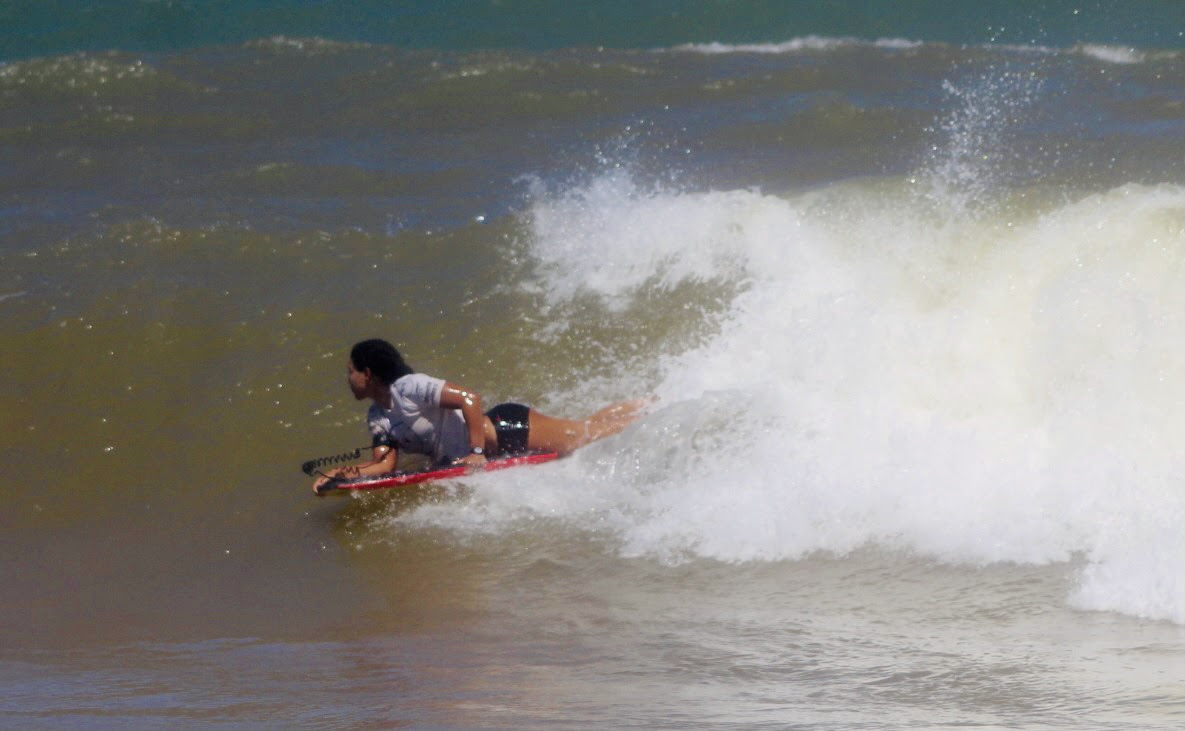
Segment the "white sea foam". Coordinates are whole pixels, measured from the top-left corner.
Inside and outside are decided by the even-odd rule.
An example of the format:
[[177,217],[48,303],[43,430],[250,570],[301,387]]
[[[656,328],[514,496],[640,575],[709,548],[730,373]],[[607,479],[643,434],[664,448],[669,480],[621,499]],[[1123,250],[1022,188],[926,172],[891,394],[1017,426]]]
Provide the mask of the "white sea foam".
[[897,38],[885,38],[872,41],[868,41],[852,37],[829,37],[811,35],[776,43],[729,44],[717,42],[685,44],[674,47],[674,51],[701,53],[707,55],[715,55],[739,53],[766,54],[786,54],[807,51],[825,51],[858,46],[867,46],[895,50],[902,50],[915,48],[925,45],[921,42]]
[[[743,54],[795,54],[807,52],[823,52],[862,47],[907,51],[925,47],[929,42],[900,38],[882,38],[870,40],[853,37],[810,35],[779,42],[757,43],[728,43],[718,42],[690,43],[659,50],[710,55]],[[982,49],[1006,52],[1023,56],[1046,56],[1064,53],[1084,56],[1108,63],[1124,65],[1143,63],[1151,59],[1171,59],[1180,56],[1180,51],[1163,49],[1153,51],[1128,47],[1098,44],[1083,44],[1069,48],[1060,48],[1033,43],[1022,44],[990,43],[977,46]]]
[[1079,46],[1076,50],[1083,55],[1113,64],[1134,64],[1144,62],[1147,58],[1146,54],[1134,48],[1090,44]]
[[703,347],[680,353],[655,343],[663,374],[658,408],[622,438],[595,445],[547,471],[490,482],[476,494],[483,527],[546,515],[612,534],[624,553],[677,561],[696,556],[731,561],[794,559],[819,551],[841,554],[872,544],[959,564],[1087,562],[1074,603],[1185,623],[1185,539],[1179,528],[1185,518],[1185,459],[1185,199],[1185,188],[1129,185],[1023,218],[948,220],[936,215],[932,200],[911,196],[909,188],[850,184],[787,199],[751,191],[646,194],[618,173],[535,203],[534,245],[549,297],[558,302],[593,293],[608,301],[628,301],[642,284],[719,278],[746,282]]

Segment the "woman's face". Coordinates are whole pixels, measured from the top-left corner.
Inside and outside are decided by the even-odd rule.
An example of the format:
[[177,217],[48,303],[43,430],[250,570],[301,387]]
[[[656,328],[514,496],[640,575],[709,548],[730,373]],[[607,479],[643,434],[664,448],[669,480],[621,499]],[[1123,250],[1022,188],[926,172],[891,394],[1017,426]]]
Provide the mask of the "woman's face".
[[368,397],[371,378],[370,370],[360,371],[356,369],[351,359],[348,359],[348,374],[347,379],[349,387],[356,400],[362,400]]

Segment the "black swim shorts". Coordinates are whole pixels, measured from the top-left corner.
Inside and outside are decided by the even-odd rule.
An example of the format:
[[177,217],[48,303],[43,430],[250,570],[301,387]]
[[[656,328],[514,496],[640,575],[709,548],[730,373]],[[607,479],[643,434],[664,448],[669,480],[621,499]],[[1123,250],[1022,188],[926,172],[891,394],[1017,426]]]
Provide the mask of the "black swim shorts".
[[529,424],[529,407],[515,403],[504,403],[496,406],[486,412],[486,416],[490,419],[495,428],[499,452],[503,454],[517,454],[526,452],[528,448]]

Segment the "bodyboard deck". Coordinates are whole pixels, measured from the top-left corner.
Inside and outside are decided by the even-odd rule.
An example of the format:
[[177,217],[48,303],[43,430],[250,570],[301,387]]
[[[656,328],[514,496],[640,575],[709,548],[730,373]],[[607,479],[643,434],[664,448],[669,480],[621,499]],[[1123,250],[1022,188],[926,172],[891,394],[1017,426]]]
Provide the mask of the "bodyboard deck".
[[[334,479],[319,487],[317,491],[319,495],[401,487],[465,476],[471,472],[469,467],[462,466],[448,466],[422,471],[404,471],[347,479]],[[497,458],[488,460],[483,467],[472,471],[476,473],[500,470],[514,467],[539,464],[557,459],[558,454],[554,452],[536,452]]]

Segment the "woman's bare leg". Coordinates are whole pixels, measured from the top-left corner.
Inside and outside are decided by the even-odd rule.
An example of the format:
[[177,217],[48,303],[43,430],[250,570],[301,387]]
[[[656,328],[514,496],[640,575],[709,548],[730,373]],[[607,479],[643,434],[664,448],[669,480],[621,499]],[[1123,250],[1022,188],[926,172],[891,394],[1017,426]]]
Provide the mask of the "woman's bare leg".
[[621,432],[638,418],[639,412],[650,400],[640,399],[611,405],[597,412],[585,420],[566,420],[548,416],[532,409],[529,416],[528,448],[535,450],[546,450],[565,455],[589,443]]
[[613,404],[593,414],[587,421],[592,422],[603,422],[627,419],[627,424],[635,420],[643,408],[655,400],[651,398],[642,398]]

